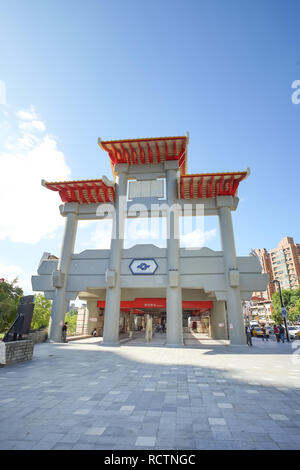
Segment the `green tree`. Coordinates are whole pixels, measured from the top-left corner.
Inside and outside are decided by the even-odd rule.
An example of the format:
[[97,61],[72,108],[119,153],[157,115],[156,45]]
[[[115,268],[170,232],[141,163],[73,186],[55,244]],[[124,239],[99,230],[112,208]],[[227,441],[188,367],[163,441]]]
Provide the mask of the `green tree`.
[[295,312],[296,316],[299,315],[300,317],[300,299],[298,299],[295,305]]
[[78,314],[78,311],[76,310],[71,310],[68,312],[67,313],[70,317],[75,316],[79,315]]
[[291,291],[290,304],[291,307],[295,307],[300,298],[300,288]]
[[17,311],[19,300],[23,295],[23,291],[17,284],[18,281],[16,277],[12,282],[8,282],[3,279],[0,280],[0,332],[2,333],[6,331],[11,325],[15,319]]
[[45,298],[43,294],[39,294],[35,297],[34,306],[34,310],[31,324],[31,328],[34,329],[38,329],[42,327],[48,327],[49,322],[50,318],[51,308],[51,301]]
[[[287,320],[292,323],[297,321],[297,314],[300,314],[299,310],[300,306],[299,299],[300,301],[300,288],[294,290],[282,290],[283,303],[287,311]],[[281,304],[279,292],[275,292],[272,297],[272,318],[276,323],[283,322],[283,319],[281,311]]]
[[74,334],[76,333],[77,319],[78,312],[76,310],[72,310],[66,313],[65,321],[68,322],[68,327],[67,334],[70,335]]

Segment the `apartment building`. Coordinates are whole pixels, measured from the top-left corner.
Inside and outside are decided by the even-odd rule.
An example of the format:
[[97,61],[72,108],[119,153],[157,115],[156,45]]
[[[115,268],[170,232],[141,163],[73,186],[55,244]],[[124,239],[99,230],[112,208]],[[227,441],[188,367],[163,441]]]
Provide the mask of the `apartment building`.
[[[264,248],[260,249],[254,249],[253,251],[259,259],[262,267],[262,272],[265,273],[269,274],[270,280],[271,281],[274,279],[273,274],[270,253]],[[253,293],[253,297],[267,300],[271,300],[273,293],[276,292],[276,291],[274,283],[270,282],[269,283],[266,291],[258,291]]]
[[272,266],[273,278],[279,280],[281,285],[281,289],[297,289],[300,285],[300,272],[299,251],[292,237],[284,237],[279,243],[277,248],[270,251],[271,262]]
[[[300,244],[296,244],[293,238],[286,236],[278,244],[277,248],[273,249],[268,252],[265,248],[261,249],[255,249],[251,252],[256,255],[260,260],[263,272],[269,274],[271,281],[275,279],[280,281],[281,289],[297,289],[300,285]],[[252,296],[263,298],[267,300],[271,300],[273,293],[278,289],[277,284],[270,282],[267,291],[261,292],[255,292]]]

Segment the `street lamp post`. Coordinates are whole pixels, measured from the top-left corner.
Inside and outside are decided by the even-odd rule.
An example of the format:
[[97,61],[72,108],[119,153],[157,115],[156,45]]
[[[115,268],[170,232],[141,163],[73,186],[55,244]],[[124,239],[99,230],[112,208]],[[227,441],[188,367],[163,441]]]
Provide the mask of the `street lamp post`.
[[[283,301],[281,289],[280,281],[276,279],[269,282],[277,283],[278,285],[280,298],[281,304],[281,308],[282,312],[286,311]],[[289,331],[288,332],[287,321],[287,316],[286,312],[285,314],[282,313],[283,315],[286,332],[287,341],[290,342]]]

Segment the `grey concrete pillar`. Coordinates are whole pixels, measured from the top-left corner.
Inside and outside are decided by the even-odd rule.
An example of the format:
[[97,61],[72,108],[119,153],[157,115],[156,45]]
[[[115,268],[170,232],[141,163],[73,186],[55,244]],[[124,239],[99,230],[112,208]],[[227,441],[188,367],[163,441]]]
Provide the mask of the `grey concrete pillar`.
[[86,329],[86,334],[90,335],[94,328],[97,328],[97,321],[90,321],[91,317],[96,318],[98,319],[99,313],[99,311],[97,305],[97,300],[93,300],[89,299],[91,300],[87,300],[87,310]]
[[49,328],[49,341],[61,342],[61,329],[64,322],[66,312],[67,302],[65,297],[68,277],[70,265],[75,243],[77,226],[78,221],[77,217],[79,208],[77,203],[67,203],[62,210],[62,215],[66,215],[65,227],[60,257],[59,259],[57,271],[53,273],[53,283],[56,288],[53,300]]
[[83,333],[83,329],[85,313],[85,309],[81,308],[79,308],[77,318],[76,331],[76,335],[82,335]]
[[129,316],[129,320],[130,330],[131,332],[134,328],[134,314],[132,310],[131,310]]
[[227,199],[222,205],[222,197],[218,203],[219,207],[219,218],[221,238],[224,261],[225,275],[227,286],[227,307],[228,329],[230,343],[240,345],[246,344],[246,341],[244,325],[240,291],[240,283],[237,262],[233,230],[231,212]]
[[145,314],[146,320],[145,337],[146,342],[149,343],[152,339],[152,319],[151,315],[147,314],[146,316]]
[[115,213],[113,221],[113,232],[111,242],[109,268],[106,274],[107,285],[106,292],[106,302],[104,318],[103,345],[110,346],[114,346],[119,344],[119,330],[120,308],[121,293],[120,280],[120,275],[122,255],[124,240],[125,213],[126,209],[127,176],[128,165],[119,165],[116,182],[115,199]]
[[167,224],[168,228],[167,241],[167,255],[168,277],[168,283],[166,291],[166,303],[167,307],[166,311],[167,321],[167,345],[172,346],[183,345],[182,316],[182,296],[180,276],[180,250],[179,227],[179,213],[174,206],[177,204],[177,193],[178,189],[177,176],[177,162],[165,162],[166,174],[166,189],[167,203],[169,207]]
[[211,335],[213,339],[228,339],[227,321],[225,305],[225,301],[213,301],[213,307],[211,311],[210,319]]
[[89,333],[89,317],[90,313],[88,307],[87,307],[83,310],[85,310],[84,315],[83,333],[83,335],[88,335]]

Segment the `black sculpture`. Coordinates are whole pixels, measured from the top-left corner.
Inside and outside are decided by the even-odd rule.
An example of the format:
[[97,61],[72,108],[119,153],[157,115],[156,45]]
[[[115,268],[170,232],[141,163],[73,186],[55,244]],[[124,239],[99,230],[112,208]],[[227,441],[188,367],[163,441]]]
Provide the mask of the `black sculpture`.
[[34,306],[34,295],[29,295],[27,296],[21,297],[19,303],[17,311],[16,319],[8,331],[5,335],[3,339],[4,342],[16,341],[17,340],[22,340],[22,336],[29,333],[33,314]]

